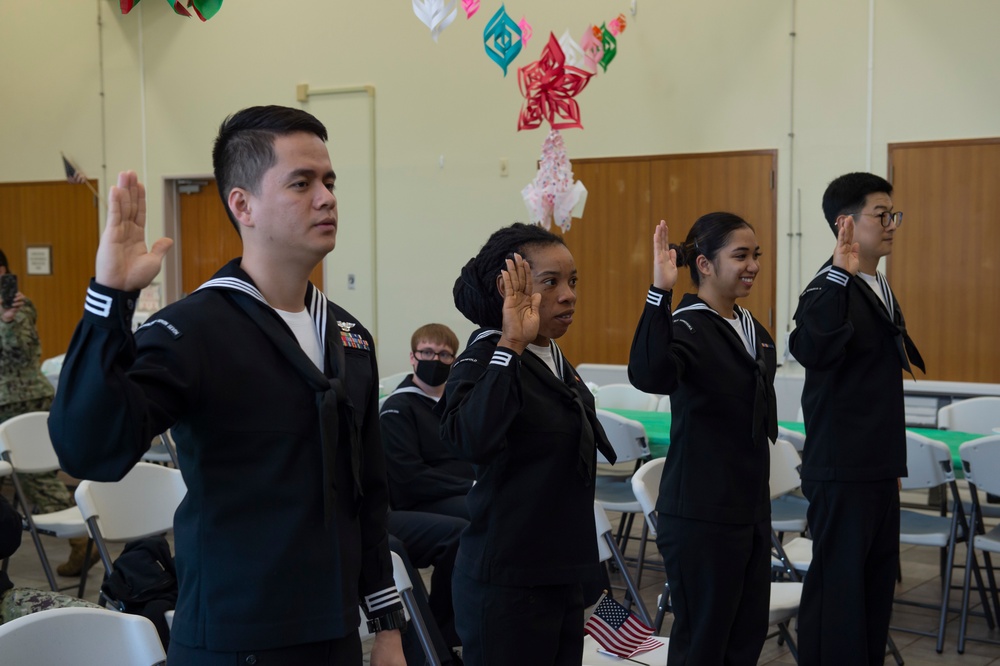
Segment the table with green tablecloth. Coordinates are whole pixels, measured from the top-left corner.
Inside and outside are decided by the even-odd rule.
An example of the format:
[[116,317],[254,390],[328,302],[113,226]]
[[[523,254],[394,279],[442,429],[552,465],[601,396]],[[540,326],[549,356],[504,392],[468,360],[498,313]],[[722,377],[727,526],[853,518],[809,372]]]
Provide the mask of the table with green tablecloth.
[[[670,441],[671,414],[667,412],[658,412],[618,409],[607,410],[641,423],[645,430],[651,454],[655,457],[664,457]],[[907,428],[911,432],[916,433],[943,443],[948,446],[952,454],[954,471],[960,479],[963,475],[959,452],[960,445],[968,441],[985,436],[980,434],[924,428]],[[779,426],[805,434],[805,423],[790,421],[779,421]]]

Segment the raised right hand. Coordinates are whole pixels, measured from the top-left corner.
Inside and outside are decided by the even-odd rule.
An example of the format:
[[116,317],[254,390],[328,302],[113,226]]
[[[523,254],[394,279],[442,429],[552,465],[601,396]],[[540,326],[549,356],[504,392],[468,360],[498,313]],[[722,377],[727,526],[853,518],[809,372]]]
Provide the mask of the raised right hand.
[[530,264],[518,254],[512,259],[506,259],[506,269],[501,271],[502,281],[502,292],[504,299],[502,314],[503,320],[500,345],[513,349],[519,354],[538,337],[539,325],[539,307],[542,295],[534,293]]
[[668,229],[665,221],[661,220],[655,229],[653,243],[654,248],[653,261],[653,285],[662,290],[667,291],[672,290],[677,281],[678,271],[676,264],[676,250],[669,248]]
[[103,286],[122,291],[137,291],[149,285],[160,271],[163,258],[174,242],[168,238],[159,238],[147,252],[145,240],[146,202],[144,188],[133,171],[119,173],[117,185],[109,189],[107,224],[101,238],[96,256],[95,277],[97,282]]
[[859,243],[853,242],[854,224],[853,216],[845,216],[839,224],[837,241],[832,260],[833,265],[854,275],[860,271],[859,251]]

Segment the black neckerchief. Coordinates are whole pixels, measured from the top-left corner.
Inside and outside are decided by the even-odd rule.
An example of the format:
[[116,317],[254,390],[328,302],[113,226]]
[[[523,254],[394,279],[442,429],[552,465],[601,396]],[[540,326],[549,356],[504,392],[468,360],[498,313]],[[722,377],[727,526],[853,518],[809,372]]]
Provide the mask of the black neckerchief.
[[353,405],[346,391],[345,374],[346,365],[343,344],[335,322],[328,321],[327,298],[310,283],[307,287],[305,303],[321,339],[327,373],[321,372],[303,350],[288,326],[268,303],[247,274],[239,268],[237,259],[230,263],[197,289],[221,289],[258,326],[315,393],[321,440],[323,483],[324,517],[326,528],[331,526],[336,492],[335,465],[338,442],[349,442],[352,471],[354,500],[362,495],[360,475],[360,434]]

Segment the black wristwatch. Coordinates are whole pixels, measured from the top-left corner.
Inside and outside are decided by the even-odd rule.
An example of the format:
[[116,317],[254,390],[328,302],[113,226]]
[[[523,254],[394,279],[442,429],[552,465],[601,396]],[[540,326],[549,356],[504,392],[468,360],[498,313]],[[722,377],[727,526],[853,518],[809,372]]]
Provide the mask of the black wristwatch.
[[398,609],[387,614],[376,617],[367,621],[367,628],[370,633],[377,633],[386,630],[398,629],[404,632],[407,624],[404,610]]

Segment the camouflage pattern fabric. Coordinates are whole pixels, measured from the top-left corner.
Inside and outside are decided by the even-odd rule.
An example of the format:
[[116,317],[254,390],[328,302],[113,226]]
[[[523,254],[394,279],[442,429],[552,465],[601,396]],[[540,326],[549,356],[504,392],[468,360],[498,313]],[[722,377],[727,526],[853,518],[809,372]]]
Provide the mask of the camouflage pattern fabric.
[[24,304],[10,323],[6,323],[0,320],[0,408],[5,408],[11,404],[43,398],[53,398],[54,390],[52,385],[40,370],[41,356],[41,346],[36,327],[37,311],[29,299],[25,299]]
[[85,600],[46,590],[40,590],[28,588],[13,588],[0,595],[0,624],[22,617],[28,614],[55,608],[76,607],[99,608],[101,607]]
[[[32,513],[49,513],[72,507],[75,503],[67,487],[58,477],[58,471],[34,474],[19,473],[18,477],[27,500],[32,506]],[[14,416],[33,411],[48,411],[52,401],[52,397],[42,397],[8,404],[0,405],[0,423]]]

